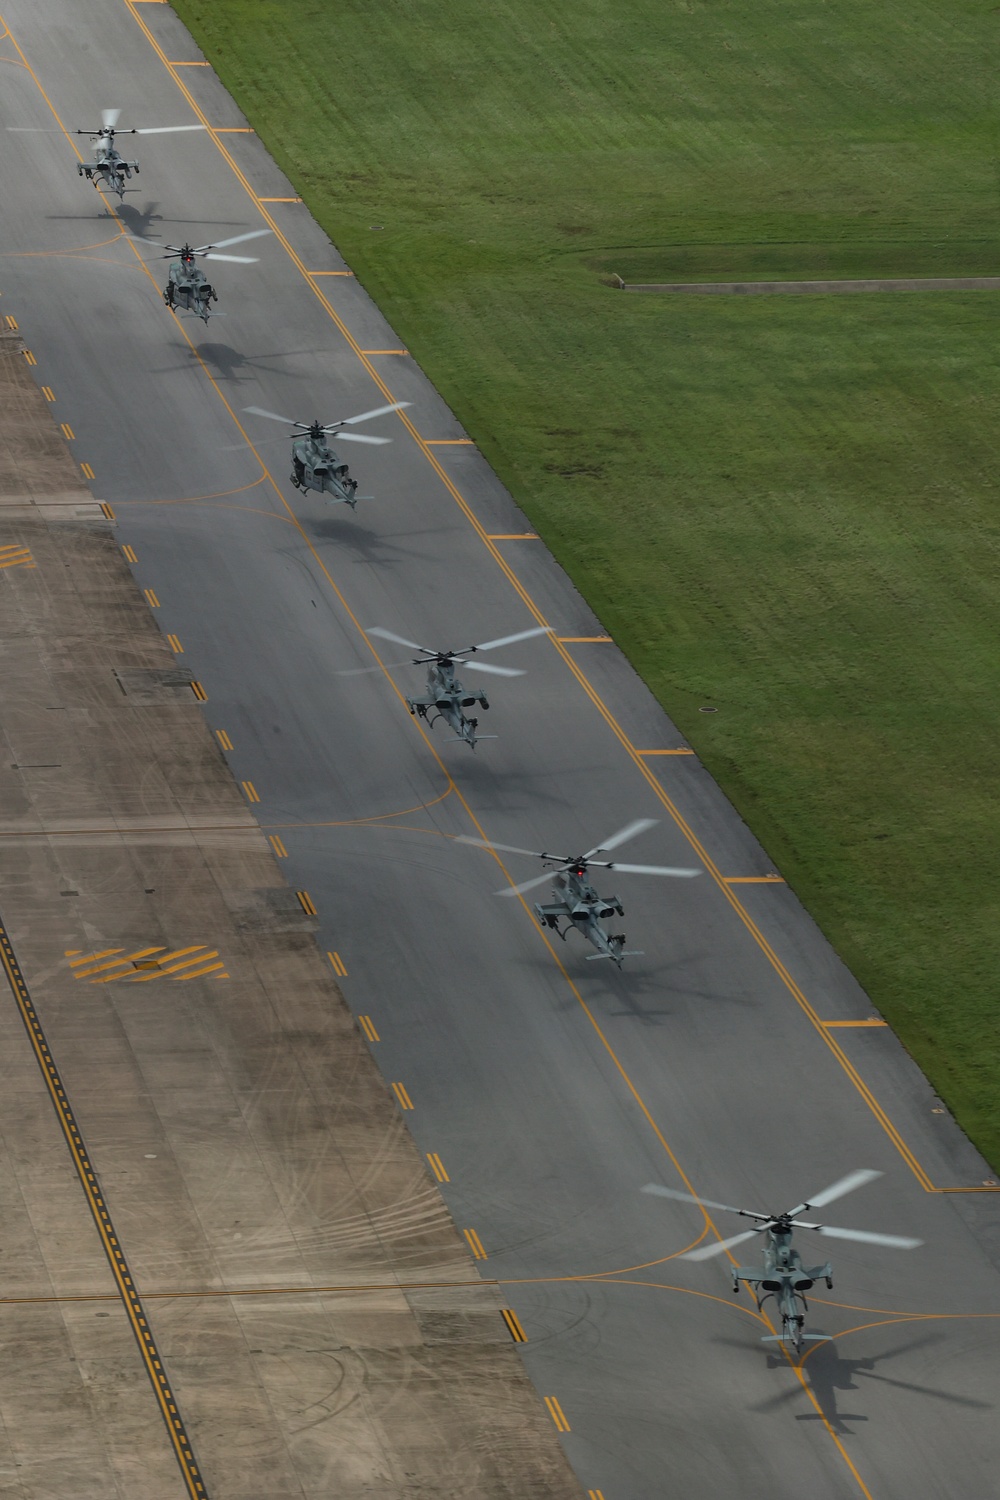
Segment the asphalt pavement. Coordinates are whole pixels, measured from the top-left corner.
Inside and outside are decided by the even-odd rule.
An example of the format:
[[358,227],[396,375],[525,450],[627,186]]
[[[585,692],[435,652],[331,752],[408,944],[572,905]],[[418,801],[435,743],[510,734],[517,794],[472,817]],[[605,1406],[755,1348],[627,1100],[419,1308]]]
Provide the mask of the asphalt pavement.
[[[233,744],[227,756],[264,830],[286,850],[288,883],[309,893],[354,1013],[373,1018],[378,1066],[413,1102],[405,1118],[422,1152],[436,1153],[458,1227],[471,1230],[529,1337],[523,1356],[585,1489],[607,1500],[872,1496],[872,1500],[992,1493],[999,1456],[1000,1195],[994,1179],[885,1026],[861,991],[697,760],[686,747],[408,354],[392,331],[252,134],[166,3],[19,1],[6,7],[0,125],[38,130],[3,136],[0,314],[15,318],[96,496],[112,505],[139,584],[155,592],[158,620],[208,694],[205,715]],[[797,1367],[769,1346],[746,1293],[731,1296],[726,1257],[701,1265],[674,1258],[704,1234],[733,1234],[740,1222],[640,1194],[650,1180],[770,1212],[787,1207],[859,1165],[884,1172],[881,1182],[830,1208],[830,1222],[924,1239],[915,1252],[834,1244],[835,1289],[812,1302],[809,1328],[834,1335]],[[622,896],[629,946],[643,950],[619,976],[576,941],[543,936],[525,904],[493,893],[537,866],[454,842],[459,833],[572,855],[639,817],[659,820],[621,858],[703,869],[693,881],[605,875],[597,886]],[[410,718],[403,697],[422,688],[421,672],[363,629],[376,624],[434,647],[459,646],[543,623],[553,632],[495,655],[527,676],[486,682],[492,706],[480,727],[498,736],[473,752]],[[353,512],[290,488],[287,439],[246,405],[327,422],[389,401],[412,405],[367,427],[392,446],[343,448],[367,500]],[[164,264],[122,232],[201,243],[265,226],[276,233],[247,247],[257,264],[212,266],[224,319],[178,321],[161,304]],[[120,106],[123,125],[212,124],[213,132],[128,138],[142,166],[120,210],[77,176],[75,129]]]

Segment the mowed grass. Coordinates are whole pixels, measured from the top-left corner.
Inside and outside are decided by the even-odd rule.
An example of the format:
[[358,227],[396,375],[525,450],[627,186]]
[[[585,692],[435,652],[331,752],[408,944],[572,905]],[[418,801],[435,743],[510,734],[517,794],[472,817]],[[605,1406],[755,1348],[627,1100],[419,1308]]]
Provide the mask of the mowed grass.
[[1000,273],[1000,207],[990,5],[963,0],[504,0],[485,6],[450,0],[173,0],[249,119],[558,556],[980,1148],[1000,1167],[999,850],[998,492],[1000,293],[729,299],[630,296],[601,283],[612,271],[637,280]]

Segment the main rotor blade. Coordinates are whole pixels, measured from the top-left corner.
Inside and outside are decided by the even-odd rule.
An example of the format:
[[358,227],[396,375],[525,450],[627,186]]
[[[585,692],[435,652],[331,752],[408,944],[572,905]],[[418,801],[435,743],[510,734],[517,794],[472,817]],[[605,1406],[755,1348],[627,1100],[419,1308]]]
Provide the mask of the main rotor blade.
[[244,412],[260,416],[277,421],[289,426],[297,427],[302,427],[306,425],[255,406],[243,408]]
[[105,130],[109,130],[114,128],[121,115],[121,109],[106,109],[101,112],[102,125]]
[[[249,232],[217,242],[213,242],[201,248],[214,250],[226,248],[232,245],[271,234],[271,230],[266,228]],[[201,127],[182,127],[186,128],[203,128]]]
[[823,1207],[882,1175],[880,1172],[869,1169],[860,1169],[846,1175],[816,1196],[807,1200],[790,1213],[789,1217],[795,1217],[800,1213],[813,1209]]
[[641,1189],[642,1193],[693,1203],[700,1207],[705,1207],[739,1214],[747,1212],[736,1207],[711,1200],[707,1200],[679,1190],[670,1189],[659,1184],[651,1183],[646,1185]]
[[588,851],[584,858],[589,860],[591,856],[601,852],[609,852],[635,836],[655,826],[657,820],[645,819],[637,819],[599,845]]
[[512,669],[491,664],[472,661],[462,661],[461,666],[463,671],[467,669],[505,677],[514,677],[526,674],[522,669]]
[[552,860],[558,863],[570,863],[558,856],[550,855],[544,852],[530,850],[519,847],[488,841],[470,836],[456,836],[455,841],[492,850],[497,850]]
[[259,258],[253,257],[238,256],[208,252],[196,251],[194,253],[208,260],[247,264],[256,263]]
[[371,410],[340,421],[329,424],[323,430],[332,431],[340,427],[358,424],[382,415],[392,413],[413,404],[408,402],[398,402]]
[[130,239],[153,246],[158,249],[173,254],[177,254],[181,253],[180,247],[177,247],[165,244],[161,241],[154,241],[148,238],[133,233],[129,235]]
[[721,1241],[700,1247],[677,1258],[694,1261],[704,1261],[723,1253],[729,1249],[752,1238],[764,1228],[763,1224],[755,1228],[738,1234]]
[[521,883],[515,886],[505,888],[494,893],[503,897],[512,897],[521,895],[551,880],[552,872],[547,872],[542,875]]
[[540,626],[483,643],[469,649],[478,653],[491,650],[544,634],[550,634],[554,627],[548,626]]
[[371,445],[384,445],[393,442],[390,438],[360,434],[340,432],[334,434],[337,442],[350,441]]
[[613,862],[601,862],[587,861],[591,866],[597,868],[606,868],[619,873],[633,873],[687,878],[700,875],[703,871],[697,868],[675,867],[661,867]]
[[408,647],[426,654],[432,658],[436,658],[437,653],[416,643],[401,637],[396,634],[381,627],[371,627],[366,630],[366,634],[390,641],[396,644]]
[[825,1226],[820,1226],[818,1232],[823,1236],[901,1249],[912,1249],[922,1245],[923,1241],[915,1238],[896,1236],[864,1231],[857,1231]]
[[[206,129],[205,125],[198,124],[189,124],[172,127],[149,127],[136,129],[133,133],[143,134],[174,133],[190,131],[200,131]],[[121,111],[115,111],[116,115]]]

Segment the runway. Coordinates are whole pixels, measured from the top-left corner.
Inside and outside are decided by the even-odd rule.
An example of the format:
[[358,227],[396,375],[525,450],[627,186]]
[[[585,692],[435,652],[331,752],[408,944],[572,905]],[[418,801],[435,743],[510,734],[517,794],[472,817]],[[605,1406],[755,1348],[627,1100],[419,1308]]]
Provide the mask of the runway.
[[[3,135],[0,314],[16,321],[97,497],[111,504],[134,571],[179,659],[206,688],[205,714],[295,890],[307,893],[355,1014],[369,1019],[375,1056],[472,1249],[525,1328],[524,1361],[585,1491],[604,1500],[704,1495],[716,1500],[987,1495],[995,1487],[1000,1387],[1000,1196],[989,1168],[970,1147],[791,892],[552,559],[407,353],[326,239],[162,2],[6,6],[0,125],[51,132]],[[924,1239],[914,1253],[835,1244],[835,1289],[813,1301],[809,1328],[834,1335],[797,1366],[758,1342],[770,1330],[729,1287],[726,1257],[702,1266],[675,1258],[704,1236],[733,1234],[740,1223],[640,1194],[649,1180],[776,1212],[859,1165],[885,1172],[882,1181],[831,1209],[829,1222]],[[495,899],[496,890],[537,872],[532,862],[454,843],[457,834],[574,854],[641,816],[659,820],[622,858],[702,869],[693,881],[606,876],[597,886],[622,896],[629,946],[645,950],[619,975],[536,928],[527,903]],[[403,698],[422,689],[421,673],[363,631],[375,624],[438,648],[488,639],[544,622],[553,632],[494,658],[529,675],[493,686],[483,729],[498,736],[473,753],[411,719]],[[350,511],[292,491],[281,429],[242,413],[249,405],[325,422],[393,400],[412,404],[366,429],[394,438],[391,447],[343,451],[370,500]],[[225,320],[177,322],[161,305],[163,265],[122,231],[200,243],[265,226],[276,232],[248,247],[258,264],[212,268]],[[141,173],[116,215],[77,173],[73,131],[120,105],[123,125],[212,124],[204,134],[136,138]]]

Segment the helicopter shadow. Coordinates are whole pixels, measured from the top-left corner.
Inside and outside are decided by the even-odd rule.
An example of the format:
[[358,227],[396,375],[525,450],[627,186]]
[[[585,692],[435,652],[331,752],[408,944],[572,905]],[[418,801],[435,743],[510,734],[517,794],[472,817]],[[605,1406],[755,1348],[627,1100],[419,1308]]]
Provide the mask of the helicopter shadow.
[[119,208],[118,216],[130,234],[147,238],[151,236],[154,224],[162,222],[162,216],[157,211],[160,206],[158,202],[150,202],[142,211],[130,204],[122,203]]
[[[711,1003],[726,1002],[743,1005],[749,1003],[732,996],[693,988],[689,983],[677,982],[680,974],[696,959],[696,954],[683,954],[642,969],[626,966],[620,970],[613,968],[604,987],[604,1000],[619,1004],[620,1009],[601,1008],[609,1019],[633,1019],[644,1025],[661,1025],[664,1019],[677,1019],[678,1005],[656,1009],[643,1005],[643,999],[654,998],[661,1002],[665,999]],[[594,996],[595,1003],[600,1003],[600,997]]]
[[376,532],[357,520],[357,512],[352,515],[349,507],[343,504],[329,505],[329,511],[344,511],[343,519],[333,514],[311,518],[298,512],[298,519],[312,541],[332,543],[342,553],[354,552],[352,561],[357,564],[392,566],[403,560],[408,563],[426,558],[427,552],[403,546],[393,538],[422,538],[434,535],[436,528],[423,528],[416,531],[395,533],[389,536]]
[[[857,1380],[870,1379],[916,1395],[921,1395],[968,1409],[992,1410],[990,1403],[892,1377],[879,1372],[878,1365],[920,1348],[941,1343],[941,1335],[926,1334],[900,1344],[878,1355],[855,1359],[842,1356],[835,1341],[818,1345],[800,1367],[820,1411],[797,1412],[795,1420],[803,1422],[825,1421],[838,1436],[851,1436],[854,1430],[847,1424],[869,1421],[868,1414],[839,1410],[840,1393],[860,1392],[864,1388]],[[750,1409],[761,1414],[778,1409],[801,1393],[801,1388],[796,1385]],[[767,1357],[767,1368],[774,1370],[788,1367],[784,1357],[769,1351]]]

